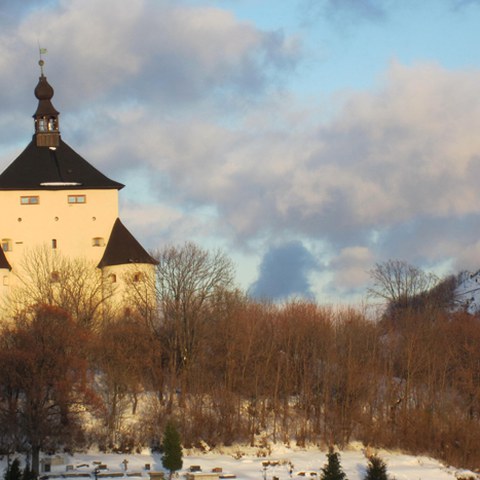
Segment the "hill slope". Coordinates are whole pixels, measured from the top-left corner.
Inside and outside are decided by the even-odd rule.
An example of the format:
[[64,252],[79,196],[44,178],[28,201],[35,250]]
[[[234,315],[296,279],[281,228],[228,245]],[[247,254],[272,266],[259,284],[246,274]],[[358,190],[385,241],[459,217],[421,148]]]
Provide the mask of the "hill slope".
[[480,312],[480,270],[474,273],[468,272],[461,272],[457,278],[457,287],[455,291],[456,302],[459,308],[464,310],[471,314],[474,314]]

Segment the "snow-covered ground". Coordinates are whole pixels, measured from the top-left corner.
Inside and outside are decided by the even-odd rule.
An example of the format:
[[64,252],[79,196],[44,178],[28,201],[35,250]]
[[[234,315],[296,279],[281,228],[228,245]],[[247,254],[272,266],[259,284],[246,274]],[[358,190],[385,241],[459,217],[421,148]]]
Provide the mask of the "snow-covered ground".
[[[183,469],[178,472],[178,478],[182,480],[192,465],[200,466],[202,472],[210,472],[221,467],[223,474],[232,474],[239,480],[271,480],[276,477],[280,480],[314,480],[319,478],[319,473],[326,460],[326,452],[317,448],[301,449],[276,446],[271,449],[271,453],[265,457],[257,457],[258,449],[249,449],[245,447],[231,447],[220,450],[203,453],[186,451],[184,455]],[[149,479],[148,471],[144,468],[146,464],[150,464],[150,471],[162,471],[161,456],[156,454],[103,454],[91,453],[65,457],[65,464],[52,466],[52,474],[60,478],[69,471],[70,476],[83,473],[88,475],[99,461],[107,467],[102,476],[121,474],[133,480],[137,477]],[[440,462],[426,457],[417,457],[381,450],[376,452],[386,462],[389,475],[397,480],[449,480],[457,478],[480,478],[469,472],[443,466]],[[360,480],[364,478],[367,462],[364,452],[360,445],[352,445],[352,447],[340,453],[342,466],[349,480]],[[274,465],[264,466],[262,462],[267,461]],[[128,463],[126,473],[124,467],[125,459]],[[288,472],[292,469],[292,475]]]

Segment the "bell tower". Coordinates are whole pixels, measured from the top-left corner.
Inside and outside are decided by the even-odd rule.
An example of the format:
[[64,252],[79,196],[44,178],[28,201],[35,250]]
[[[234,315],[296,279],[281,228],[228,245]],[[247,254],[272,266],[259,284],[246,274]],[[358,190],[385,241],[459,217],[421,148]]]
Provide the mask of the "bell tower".
[[39,102],[37,109],[33,116],[35,124],[35,139],[37,147],[58,147],[60,139],[59,122],[59,112],[53,106],[51,100],[55,92],[44,75],[43,70],[44,61],[40,58],[39,63],[41,71],[41,75],[38,83],[34,91],[34,93]]

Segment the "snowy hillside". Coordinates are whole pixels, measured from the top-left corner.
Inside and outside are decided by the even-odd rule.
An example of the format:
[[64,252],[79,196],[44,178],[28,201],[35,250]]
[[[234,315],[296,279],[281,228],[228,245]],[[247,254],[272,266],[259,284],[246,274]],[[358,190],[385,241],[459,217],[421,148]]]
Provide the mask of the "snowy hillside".
[[480,312],[480,270],[474,273],[468,272],[462,272],[458,278],[458,285],[455,291],[456,301],[460,308],[464,309],[469,313],[474,314]]
[[[278,446],[271,449],[266,457],[258,457],[259,449],[244,447],[230,447],[214,452],[203,453],[185,452],[183,470],[179,472],[179,478],[183,479],[186,472],[194,465],[204,473],[222,470],[220,475],[226,478],[236,478],[240,480],[272,480],[275,476],[279,480],[313,480],[319,478],[321,469],[326,461],[326,452],[314,448],[303,450]],[[100,476],[107,479],[112,477],[116,478],[149,479],[148,470],[144,467],[148,464],[151,471],[162,471],[161,456],[146,454],[131,455],[111,454],[106,455],[90,453],[56,458],[58,464],[53,466],[49,476],[55,478],[95,478],[90,473],[99,463],[103,464]],[[390,478],[398,480],[428,480],[479,479],[473,473],[446,467],[435,460],[425,457],[415,457],[398,453],[379,451],[378,455],[386,462]],[[363,479],[367,462],[364,451],[360,445],[354,445],[349,449],[341,453],[341,464],[349,480],[359,480]],[[125,462],[128,466],[125,473]]]

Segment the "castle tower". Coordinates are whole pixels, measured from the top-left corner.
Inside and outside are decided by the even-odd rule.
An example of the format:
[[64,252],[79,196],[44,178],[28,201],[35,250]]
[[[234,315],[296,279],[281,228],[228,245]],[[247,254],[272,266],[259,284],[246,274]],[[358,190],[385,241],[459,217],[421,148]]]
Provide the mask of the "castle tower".
[[39,104],[33,116],[35,131],[32,140],[25,149],[0,175],[0,203],[2,210],[0,217],[0,298],[14,287],[20,266],[28,252],[36,248],[42,248],[69,258],[80,258],[88,260],[107,276],[111,282],[120,281],[122,276],[136,270],[153,275],[154,260],[124,226],[118,218],[118,192],[125,186],[108,178],[78,154],[62,140],[59,128],[59,113],[52,104],[54,92],[43,73],[43,61],[40,59],[41,75],[34,92]]

